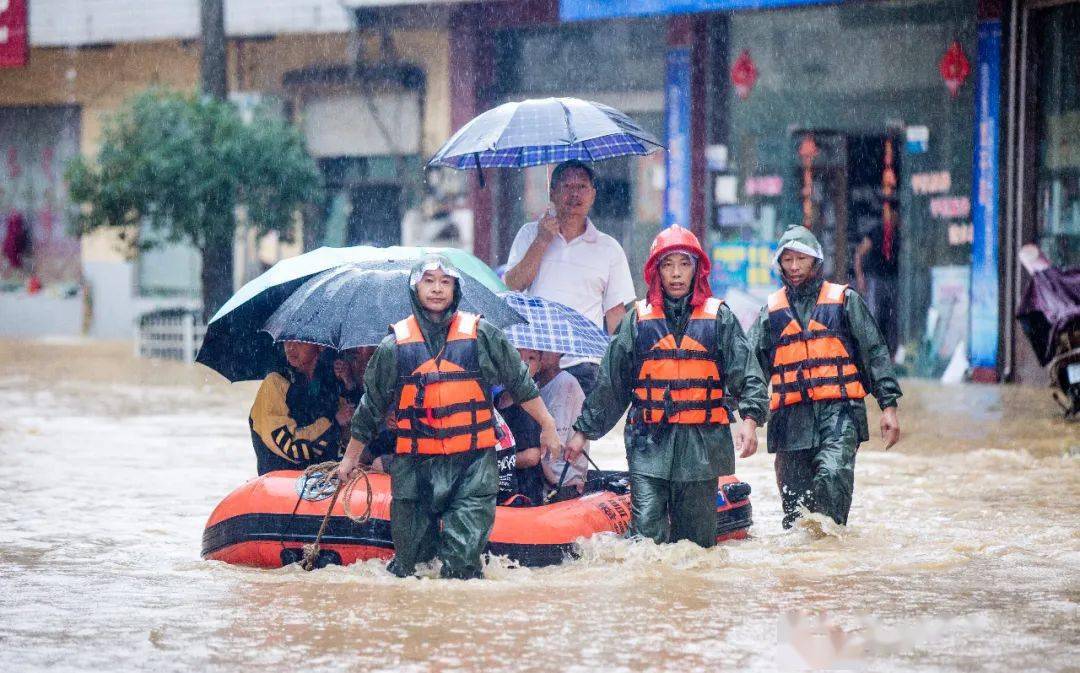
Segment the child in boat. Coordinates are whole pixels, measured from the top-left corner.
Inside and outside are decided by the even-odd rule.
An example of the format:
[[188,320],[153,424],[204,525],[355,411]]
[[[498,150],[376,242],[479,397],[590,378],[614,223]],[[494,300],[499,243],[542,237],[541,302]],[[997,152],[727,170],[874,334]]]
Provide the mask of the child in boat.
[[[622,320],[601,363],[598,385],[589,395],[566,448],[571,458],[582,452],[587,439],[598,439],[611,430],[630,406],[625,435],[631,486],[631,534],[661,542],[687,539],[703,547],[715,546],[717,534],[716,495],[719,476],[734,473],[734,445],[741,447],[740,457],[747,457],[757,450],[756,427],[765,421],[767,400],[766,383],[755,359],[749,357],[748,343],[732,311],[712,295],[708,283],[710,261],[692,232],[675,225],[662,231],[654,241],[643,273],[648,287],[647,300],[637,302]],[[733,443],[729,415],[735,399],[743,422]]]
[[286,341],[283,346],[287,365],[267,376],[261,384],[249,414],[249,425],[257,461],[257,470],[260,475],[276,470],[299,469],[325,461],[340,459],[343,429],[348,427],[355,407],[340,396],[326,358],[321,357],[325,347],[297,341]]
[[503,407],[498,404],[507,402],[497,400],[495,415],[497,426],[498,442],[496,455],[499,469],[499,487],[496,502],[502,506],[524,507],[541,504],[543,479],[539,465],[541,451],[539,447],[540,428],[519,405],[510,403]]
[[[540,427],[504,390],[494,396],[497,413],[503,418],[512,439],[513,448],[500,452],[500,489],[498,500],[500,504],[522,506],[541,504],[543,500],[544,482],[541,466]],[[517,348],[518,352],[534,380],[540,365],[540,352],[527,349]]]
[[474,315],[457,310],[461,299],[460,272],[443,257],[433,255],[418,262],[407,280],[413,307],[412,315],[394,325],[391,334],[378,346],[365,375],[365,391],[351,425],[352,437],[337,472],[341,480],[351,479],[366,448],[385,421],[387,413],[396,413],[396,455],[389,468],[391,479],[391,533],[396,555],[387,568],[400,577],[414,574],[416,564],[440,558],[442,577],[469,579],[482,576],[481,554],[494,523],[498,478],[490,390],[500,384],[541,427],[541,448],[548,451],[561,451],[554,423],[519,355],[501,331]]
[[[901,437],[896,404],[902,393],[894,374],[888,348],[864,300],[853,290],[844,285],[827,282],[821,272],[824,256],[820,243],[809,229],[794,225],[781,236],[775,261],[784,285],[771,295],[749,335],[759,365],[771,375],[770,421],[768,428],[768,451],[775,454],[775,469],[784,512],[782,526],[789,529],[800,516],[800,506],[824,515],[843,526],[847,521],[853,493],[855,457],[860,443],[869,439],[864,396],[873,394],[882,410],[880,431],[888,449]],[[806,525],[817,527],[816,522],[806,520]]]

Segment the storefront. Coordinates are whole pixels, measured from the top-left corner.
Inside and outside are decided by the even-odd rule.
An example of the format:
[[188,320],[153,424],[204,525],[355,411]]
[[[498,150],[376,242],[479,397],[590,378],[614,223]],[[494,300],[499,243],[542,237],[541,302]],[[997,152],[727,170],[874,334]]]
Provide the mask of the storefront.
[[871,301],[888,342],[911,375],[940,376],[956,352],[967,350],[974,211],[972,206],[975,132],[975,61],[979,46],[975,0],[932,0],[917,3],[868,2],[734,13],[725,22],[727,49],[718,52],[714,66],[728,72],[715,93],[725,105],[726,124],[714,127],[709,162],[712,193],[710,232],[721,267],[734,272],[730,282],[760,300],[776,282],[763,274],[770,243],[790,224],[806,224],[819,236],[827,252],[826,274],[837,281],[856,284]]
[[[1011,75],[1007,84],[1010,107],[1007,154],[1008,178],[1005,209],[1006,261],[1005,315],[1012,315],[1028,279],[1015,254],[1021,245],[1035,243],[1054,264],[1067,267],[1080,265],[1080,2],[1023,2],[1016,0],[1010,8]],[[1007,325],[1006,375],[1013,379],[1032,383],[1046,380],[1017,324],[1010,320]]]
[[83,326],[84,282],[80,257],[80,240],[70,234],[66,187],[63,177],[64,164],[79,153],[80,111],[78,106],[0,106],[0,137],[3,141],[3,160],[0,164],[0,231],[3,235],[0,262],[0,314],[21,316],[3,331],[20,335],[42,333],[77,333]]
[[[714,253],[714,286],[746,317],[750,317],[776,282],[769,269],[773,241],[791,224],[807,224],[822,238],[830,258],[827,271],[834,280],[856,283],[861,276],[886,289],[881,314],[891,344],[911,375],[940,376],[951,361],[974,368],[986,380],[999,372],[998,153],[1001,46],[1000,22],[976,0],[875,1],[831,3],[784,0],[747,4],[728,0],[648,2],[561,0],[556,18],[549,3],[531,2],[535,9],[503,24],[487,16],[493,65],[477,85],[490,96],[477,107],[542,95],[576,95],[618,106],[668,143],[664,155],[601,163],[595,221],[624,244],[633,267],[638,268],[658,227],[678,221],[702,234]],[[519,224],[536,217],[547,203],[545,170],[502,171],[491,188],[489,259],[501,263]]]
[[[629,114],[641,126],[659,138],[664,135],[664,65],[666,20],[650,18],[646,19],[508,28],[495,33],[493,105],[508,101],[555,96],[571,96],[608,104]],[[609,160],[595,164],[597,196],[591,218],[597,227],[618,239],[626,251],[632,268],[642,268],[649,243],[663,222],[664,156],[661,152],[646,157]],[[492,246],[497,263],[504,262],[516,232],[524,222],[537,219],[549,204],[549,166],[526,169],[494,171],[490,182],[496,203]]]

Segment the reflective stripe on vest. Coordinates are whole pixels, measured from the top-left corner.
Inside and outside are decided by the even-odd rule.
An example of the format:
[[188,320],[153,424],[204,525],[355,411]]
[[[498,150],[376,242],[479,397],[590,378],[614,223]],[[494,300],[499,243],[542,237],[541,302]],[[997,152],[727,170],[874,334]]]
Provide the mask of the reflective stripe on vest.
[[640,412],[640,420],[647,424],[665,423],[695,425],[729,423],[728,412],[722,405],[722,376],[717,364],[716,317],[722,301],[710,297],[703,305],[693,311],[681,340],[676,341],[661,307],[656,308],[643,301],[637,303],[637,336],[635,344],[635,359],[639,364],[634,390],[634,405]]
[[807,319],[806,330],[801,326],[789,302],[785,287],[771,294],[768,300],[769,322],[773,353],[772,361],[770,409],[774,411],[783,407],[808,402],[827,400],[861,399],[866,396],[860,372],[856,363],[853,342],[847,330],[843,312],[846,285],[824,282],[815,305]]
[[480,379],[478,352],[476,333],[479,316],[458,311],[451,320],[445,347],[433,358],[414,315],[393,325],[397,349],[397,364],[399,385],[396,451],[400,453],[451,454],[472,450],[493,448],[496,443],[491,403]]

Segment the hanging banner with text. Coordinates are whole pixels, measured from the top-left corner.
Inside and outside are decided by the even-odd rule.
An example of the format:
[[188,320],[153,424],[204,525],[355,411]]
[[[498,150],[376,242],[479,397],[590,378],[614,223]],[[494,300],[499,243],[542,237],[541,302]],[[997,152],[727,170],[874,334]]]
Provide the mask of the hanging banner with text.
[[971,203],[972,234],[970,334],[970,361],[972,366],[997,369],[999,336],[999,265],[998,254],[999,215],[998,211],[999,175],[998,166],[1000,123],[1000,70],[1002,39],[1001,23],[998,19],[979,23],[975,97],[976,105],[973,192]]
[[11,67],[23,67],[27,65],[29,52],[28,42],[27,15],[27,7],[26,0],[0,0],[0,68]]
[[691,154],[690,131],[691,99],[691,65],[689,48],[676,48],[668,51],[667,58],[665,96],[666,160],[666,180],[664,226],[676,224],[687,228],[691,227],[690,215],[691,205]]

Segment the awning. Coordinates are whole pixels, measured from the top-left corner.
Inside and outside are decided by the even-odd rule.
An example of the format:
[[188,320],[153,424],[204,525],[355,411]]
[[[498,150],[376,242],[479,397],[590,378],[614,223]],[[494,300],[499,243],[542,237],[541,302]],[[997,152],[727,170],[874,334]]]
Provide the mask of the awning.
[[425,5],[439,5],[460,4],[475,0],[340,0],[340,4],[345,7],[352,9],[367,7],[389,7],[402,6]]
[[696,13],[703,12],[723,12],[739,10],[764,9],[807,5],[834,4],[842,0],[560,0],[560,19],[564,21],[574,21]]

